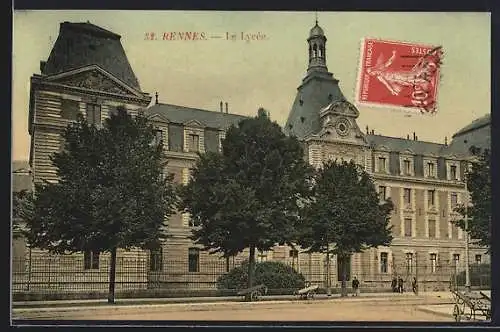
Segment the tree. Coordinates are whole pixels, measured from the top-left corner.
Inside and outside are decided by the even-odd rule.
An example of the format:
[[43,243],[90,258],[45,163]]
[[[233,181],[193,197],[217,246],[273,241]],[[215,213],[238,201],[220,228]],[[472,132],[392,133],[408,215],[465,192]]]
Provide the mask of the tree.
[[285,136],[276,122],[271,122],[267,112],[261,108],[257,117],[240,121],[237,127],[233,126],[229,128],[222,143],[222,153],[208,153],[201,155],[193,170],[191,180],[182,190],[181,208],[190,214],[199,227],[194,229],[192,239],[213,254],[220,253],[225,257],[233,256],[249,248],[248,287],[253,286],[255,259],[255,250],[267,251],[277,244],[291,243],[295,231],[294,226],[299,215],[299,208],[300,199],[307,196],[309,192],[308,180],[312,173],[304,158],[303,149],[296,138]]
[[[457,207],[456,211],[463,217],[453,222],[468,233],[474,242],[489,249],[491,244],[491,183],[490,160],[490,153],[488,149],[482,150],[473,147],[471,150],[476,160],[471,163],[471,170],[466,173],[467,188],[470,194],[470,201],[467,207],[463,204]],[[468,217],[468,231],[465,226],[465,217]]]
[[12,222],[13,238],[17,239],[22,237],[24,233],[23,228],[21,225],[21,221],[27,220],[31,218],[32,210],[32,193],[27,190],[20,190],[22,191],[13,192],[12,205]]
[[174,212],[176,198],[171,176],[163,176],[164,162],[161,142],[154,143],[155,130],[143,114],[133,117],[123,109],[119,109],[117,113],[112,113],[101,128],[89,124],[80,116],[76,122],[69,125],[62,134],[64,141],[64,149],[50,158],[57,170],[58,182],[39,184],[35,186],[34,210],[33,218],[28,221],[28,240],[32,246],[61,254],[84,251],[107,252],[111,254],[108,302],[114,303],[116,256],[118,248],[128,250],[134,247],[152,249],[159,246],[165,235],[164,219]]
[[390,215],[394,205],[389,199],[381,203],[372,180],[368,174],[353,162],[346,162],[338,163],[330,161],[325,163],[316,173],[312,199],[305,207],[302,221],[297,226],[300,230],[298,243],[309,252],[326,253],[328,268],[331,254],[337,255],[342,272],[342,294],[346,296],[346,264],[352,253],[361,252],[371,247],[390,244],[392,240],[390,221]]

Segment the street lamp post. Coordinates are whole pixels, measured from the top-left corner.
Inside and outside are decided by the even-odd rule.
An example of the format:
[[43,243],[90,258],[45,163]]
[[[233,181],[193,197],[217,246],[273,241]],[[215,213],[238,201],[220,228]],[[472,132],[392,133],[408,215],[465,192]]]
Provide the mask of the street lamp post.
[[465,287],[467,292],[470,292],[471,285],[470,284],[469,257],[469,241],[468,218],[468,211],[469,195],[468,190],[467,183],[468,163],[467,166],[466,172],[464,172],[465,188],[466,195],[465,210],[465,265]]

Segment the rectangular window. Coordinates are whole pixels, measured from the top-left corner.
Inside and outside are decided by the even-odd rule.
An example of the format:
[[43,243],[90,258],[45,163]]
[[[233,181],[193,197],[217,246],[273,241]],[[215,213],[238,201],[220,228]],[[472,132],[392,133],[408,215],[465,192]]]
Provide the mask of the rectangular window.
[[188,251],[188,272],[199,272],[199,262],[200,258],[199,251],[201,251],[197,248],[189,248]]
[[380,272],[383,273],[388,273],[388,253],[382,252],[384,253],[380,253]]
[[406,264],[407,274],[412,274],[413,272],[413,253],[407,253],[406,256]]
[[429,238],[436,238],[436,221],[432,219],[430,219],[429,218],[428,223]]
[[384,186],[379,186],[379,199],[382,200],[386,200],[387,196],[386,195],[386,187]]
[[428,207],[434,207],[435,203],[435,190],[428,190]]
[[450,194],[451,208],[453,209],[457,206],[458,202],[458,197],[457,193],[452,193]]
[[412,235],[412,219],[410,218],[405,218],[404,220],[404,224],[405,228],[404,229],[404,233],[405,237],[411,237]]
[[458,271],[458,268],[460,264],[460,255],[458,254],[453,254],[453,262],[455,269],[455,271]]
[[88,250],[84,252],[84,269],[86,270],[95,269],[99,269],[99,263],[100,253],[97,251],[92,251]]
[[379,165],[378,169],[379,167],[379,172],[386,172],[386,158],[382,157],[379,157],[378,160],[379,164],[378,167]]
[[162,130],[158,129],[154,131],[154,145],[160,145],[163,141],[163,134]]
[[267,253],[262,251],[259,251],[258,254],[258,258],[260,262],[268,261],[267,260]]
[[437,262],[437,254],[432,253],[431,255],[430,253],[430,264],[431,272],[434,273],[436,272]]
[[155,272],[162,271],[163,254],[161,246],[160,248],[154,249],[150,251],[150,271]]
[[65,99],[61,99],[61,117],[65,119],[72,120],[77,120],[77,116],[79,112],[79,102],[74,100]]
[[189,151],[195,152],[198,152],[199,150],[199,135],[191,134],[188,137],[188,141],[189,147],[188,145]]
[[289,257],[296,258],[298,257],[298,251],[297,249],[293,249],[289,251]]
[[201,225],[201,223],[198,218],[194,218],[191,216],[189,216],[188,225],[190,227],[197,227]]
[[480,255],[475,255],[475,263],[479,265],[480,263],[481,265],[482,256]]
[[411,175],[411,164],[410,160],[404,160],[404,174],[407,175]]
[[406,205],[410,205],[411,203],[411,189],[407,188],[404,188],[404,202]]
[[457,180],[457,167],[455,165],[451,165],[450,168],[450,179],[453,180]]
[[427,166],[428,176],[430,177],[434,177],[434,163],[429,162],[428,164],[427,162]]
[[96,104],[87,104],[86,107],[86,119],[89,124],[100,125],[101,123],[101,106]]

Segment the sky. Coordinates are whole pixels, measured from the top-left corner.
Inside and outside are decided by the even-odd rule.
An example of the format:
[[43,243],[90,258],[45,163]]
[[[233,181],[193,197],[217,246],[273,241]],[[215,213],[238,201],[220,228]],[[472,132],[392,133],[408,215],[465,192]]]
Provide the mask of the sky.
[[[180,11],[63,11],[52,10],[48,11],[15,11],[13,19],[12,160],[27,160],[29,156],[30,137],[28,131],[29,80],[33,74],[40,74],[39,65],[41,60],[46,60],[57,37],[60,22],[89,22],[121,35],[122,44],[143,91],[153,95],[158,92],[160,102],[218,111],[220,101],[228,102],[230,113],[254,116],[260,106],[270,111],[271,118],[284,126],[299,86],[306,73],[308,57],[307,37],[315,22],[315,12],[256,12]],[[362,131],[367,126],[378,134],[402,138],[415,132],[420,140],[441,143],[475,119],[490,112],[490,63],[490,13],[459,13],[318,12],[318,21],[328,39],[326,47],[328,69],[337,79],[345,97],[354,104],[362,38],[373,38],[443,46],[444,54],[438,96],[438,109],[435,115],[409,113],[400,110],[357,106],[360,112],[357,122]],[[164,33],[186,31],[202,33],[208,36],[222,36],[205,40],[163,40]],[[241,40],[242,35],[255,35],[257,40],[249,41]],[[146,40],[146,34],[154,32],[158,40]],[[227,33],[237,35],[237,40],[226,40]]]

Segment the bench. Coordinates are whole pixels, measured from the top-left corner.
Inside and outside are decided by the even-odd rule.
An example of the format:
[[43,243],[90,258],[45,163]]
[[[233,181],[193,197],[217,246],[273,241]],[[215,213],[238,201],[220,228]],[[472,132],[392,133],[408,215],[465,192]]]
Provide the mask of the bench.
[[483,320],[478,318],[483,316],[485,320],[491,320],[491,299],[485,294],[479,291],[479,294],[471,292],[472,293],[466,293],[452,290],[452,295],[453,293],[455,299],[455,303],[453,311],[453,315],[456,322],[460,322],[462,317],[468,320]]
[[309,286],[301,289],[296,292],[296,295],[298,295],[300,299],[313,299],[319,287],[318,285],[312,285],[314,286]]
[[264,284],[260,284],[252,287],[251,288],[243,289],[237,292],[237,295],[242,296],[244,296],[246,300],[251,301],[258,301],[260,296],[267,293],[267,288]]

